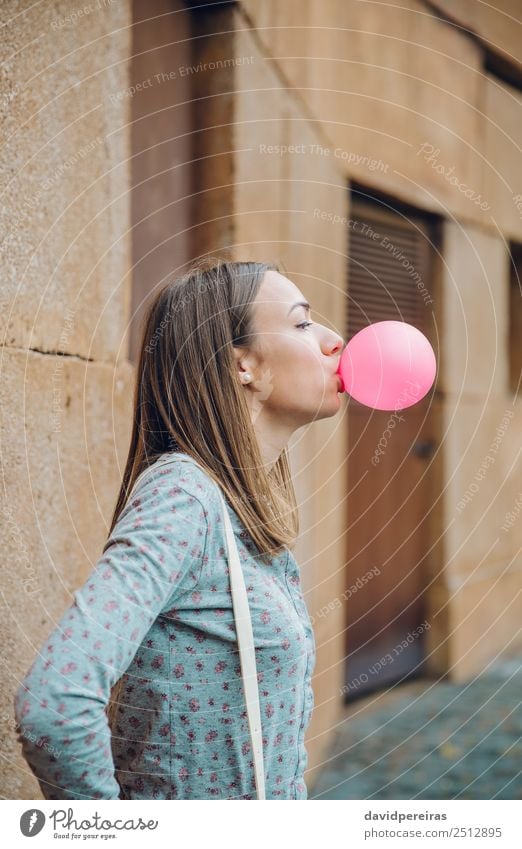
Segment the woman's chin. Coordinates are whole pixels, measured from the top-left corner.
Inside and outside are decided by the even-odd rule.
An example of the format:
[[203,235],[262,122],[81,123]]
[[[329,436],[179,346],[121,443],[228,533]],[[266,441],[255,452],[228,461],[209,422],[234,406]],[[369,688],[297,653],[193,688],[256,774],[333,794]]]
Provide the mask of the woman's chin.
[[317,412],[315,418],[317,420],[330,417],[338,413],[342,405],[341,401],[343,393],[339,392],[340,393],[332,393],[334,397],[330,398],[324,398],[321,406]]

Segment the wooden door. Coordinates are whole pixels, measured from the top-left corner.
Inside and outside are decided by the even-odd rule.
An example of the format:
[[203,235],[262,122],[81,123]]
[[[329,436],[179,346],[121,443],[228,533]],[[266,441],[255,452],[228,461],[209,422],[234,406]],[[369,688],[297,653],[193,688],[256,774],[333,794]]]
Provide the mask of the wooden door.
[[[425,614],[426,557],[430,549],[429,522],[431,495],[430,461],[438,445],[429,413],[433,389],[422,401],[405,410],[392,412],[370,410],[350,397],[348,411],[349,443],[348,474],[349,487],[347,523],[348,553],[345,597],[347,616],[345,684],[344,690],[347,701],[404,678],[422,674],[425,635],[429,628]],[[353,201],[349,234],[348,339],[364,326],[382,320],[400,320],[416,325],[434,343],[434,296],[433,227],[424,218],[403,217],[376,204]]]

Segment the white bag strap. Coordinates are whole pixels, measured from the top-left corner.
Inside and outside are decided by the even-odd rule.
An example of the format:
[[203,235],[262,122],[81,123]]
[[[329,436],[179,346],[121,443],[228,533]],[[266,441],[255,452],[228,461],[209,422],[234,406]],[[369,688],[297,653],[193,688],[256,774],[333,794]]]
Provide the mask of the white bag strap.
[[222,504],[227,542],[230,581],[240,660],[250,734],[254,760],[255,780],[258,800],[265,800],[265,784],[259,695],[252,625],[246,587],[231,523],[221,491],[218,487]]
[[[265,800],[265,780],[259,695],[253,633],[247,593],[232,525],[220,487],[216,484],[221,502],[227,547],[231,591],[241,669],[254,762],[255,781],[258,800]],[[151,468],[177,461],[196,462],[190,458],[177,456],[174,458],[170,456],[158,460],[141,473],[136,480],[129,499],[140,480]]]

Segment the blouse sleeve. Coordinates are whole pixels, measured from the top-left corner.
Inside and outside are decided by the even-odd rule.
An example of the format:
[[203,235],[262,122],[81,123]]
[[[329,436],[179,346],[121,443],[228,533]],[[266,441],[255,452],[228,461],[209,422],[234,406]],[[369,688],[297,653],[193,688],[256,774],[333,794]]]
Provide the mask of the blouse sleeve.
[[174,482],[175,470],[167,466],[168,472],[146,476],[132,500],[120,515],[106,548],[84,585],[73,594],[74,600],[40,650],[15,695],[16,728],[23,755],[37,779],[45,799],[118,799],[120,791],[115,776],[106,706],[113,686],[129,666],[150,626],[158,615],[172,606],[172,601],[186,589],[196,587],[201,574],[207,538],[207,514],[199,500]]

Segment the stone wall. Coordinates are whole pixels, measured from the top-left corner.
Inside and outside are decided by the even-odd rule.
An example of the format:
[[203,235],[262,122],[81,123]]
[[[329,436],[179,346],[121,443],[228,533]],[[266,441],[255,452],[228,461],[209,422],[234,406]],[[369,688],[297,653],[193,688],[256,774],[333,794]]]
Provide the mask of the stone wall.
[[128,86],[129,6],[124,2],[93,2],[73,7],[67,0],[52,0],[37,4],[10,1],[3,4],[0,114],[4,143],[0,156],[2,272],[0,322],[3,343],[0,388],[2,448],[2,619],[0,641],[5,674],[0,707],[2,746],[0,789],[5,798],[42,798],[37,783],[20,755],[14,732],[13,695],[39,647],[72,600],[72,591],[84,581],[102,552],[126,455],[133,388],[133,371],[127,361],[125,337],[129,300],[128,102],[110,102],[108,94]]

